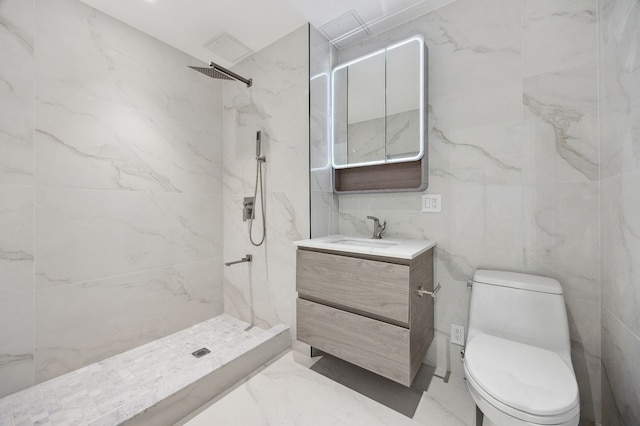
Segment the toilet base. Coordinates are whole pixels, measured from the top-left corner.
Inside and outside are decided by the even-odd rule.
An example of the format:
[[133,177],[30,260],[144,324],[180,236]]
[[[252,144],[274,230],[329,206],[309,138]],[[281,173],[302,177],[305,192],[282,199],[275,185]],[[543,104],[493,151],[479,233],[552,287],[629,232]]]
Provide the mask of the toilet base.
[[473,426],[485,426],[484,423],[484,415],[483,413],[477,405],[476,406],[475,425]]

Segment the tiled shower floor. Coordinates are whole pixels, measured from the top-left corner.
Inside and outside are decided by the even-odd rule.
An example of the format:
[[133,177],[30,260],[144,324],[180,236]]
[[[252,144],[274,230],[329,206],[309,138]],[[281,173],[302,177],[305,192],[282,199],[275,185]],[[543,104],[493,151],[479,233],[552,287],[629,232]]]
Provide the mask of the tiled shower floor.
[[[276,335],[286,330],[286,326],[278,326],[266,331],[256,327],[247,330],[248,324],[224,314],[179,332],[8,396],[0,400],[0,426],[47,425],[117,425],[150,407],[199,379],[209,374]],[[206,347],[212,352],[199,360],[190,354],[201,347]]]
[[291,350],[284,356],[250,379],[216,400],[213,404],[185,422],[179,423],[188,426],[208,426],[213,425],[238,426],[278,425],[325,426],[341,425],[360,426],[394,425],[472,426],[475,406],[462,379],[452,379],[448,384],[436,378],[431,381],[428,390],[423,393],[413,418],[407,417],[377,402],[310,369],[313,360]]

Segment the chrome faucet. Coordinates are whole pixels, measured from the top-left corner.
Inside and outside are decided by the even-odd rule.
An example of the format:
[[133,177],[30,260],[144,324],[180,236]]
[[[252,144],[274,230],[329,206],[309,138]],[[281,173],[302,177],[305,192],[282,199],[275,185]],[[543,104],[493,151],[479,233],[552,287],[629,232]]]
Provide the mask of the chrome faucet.
[[374,221],[373,239],[381,239],[382,237],[382,233],[385,231],[386,227],[386,220],[381,226],[378,218],[373,216],[367,216],[367,219],[370,219]]

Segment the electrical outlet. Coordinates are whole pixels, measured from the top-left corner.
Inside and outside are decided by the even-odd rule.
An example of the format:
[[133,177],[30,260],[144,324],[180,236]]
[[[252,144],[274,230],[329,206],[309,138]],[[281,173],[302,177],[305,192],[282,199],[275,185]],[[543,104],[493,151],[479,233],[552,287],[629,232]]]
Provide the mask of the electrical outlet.
[[464,340],[465,336],[464,326],[457,325],[452,323],[451,328],[451,343],[459,345],[464,346]]

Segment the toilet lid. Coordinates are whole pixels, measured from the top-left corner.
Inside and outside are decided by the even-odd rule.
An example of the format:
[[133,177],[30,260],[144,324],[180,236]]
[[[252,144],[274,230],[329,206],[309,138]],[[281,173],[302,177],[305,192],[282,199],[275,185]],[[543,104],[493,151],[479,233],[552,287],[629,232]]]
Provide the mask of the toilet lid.
[[565,413],[578,404],[578,389],[573,371],[556,353],[540,348],[484,334],[476,337],[467,345],[464,361],[468,372],[481,388],[492,397],[508,406],[533,415],[547,416]]

